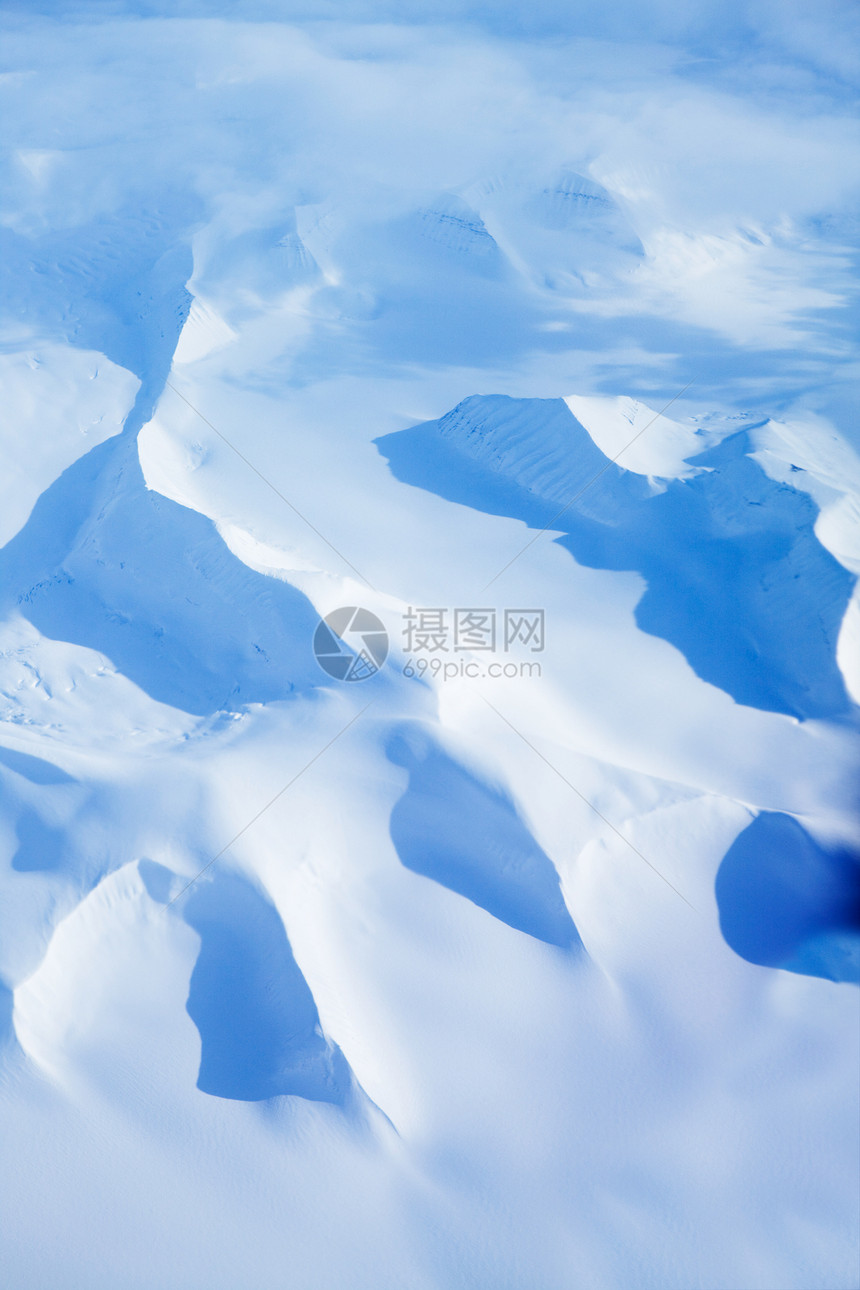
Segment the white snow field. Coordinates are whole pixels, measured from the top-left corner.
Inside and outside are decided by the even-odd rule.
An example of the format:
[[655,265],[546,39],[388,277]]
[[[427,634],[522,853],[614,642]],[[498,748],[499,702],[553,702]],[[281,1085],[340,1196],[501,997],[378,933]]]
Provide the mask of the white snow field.
[[855,403],[858,232],[857,13],[850,4],[561,5],[218,0],[28,3],[3,8],[0,354],[0,1280],[20,1290],[857,1290],[860,1199],[860,446]]

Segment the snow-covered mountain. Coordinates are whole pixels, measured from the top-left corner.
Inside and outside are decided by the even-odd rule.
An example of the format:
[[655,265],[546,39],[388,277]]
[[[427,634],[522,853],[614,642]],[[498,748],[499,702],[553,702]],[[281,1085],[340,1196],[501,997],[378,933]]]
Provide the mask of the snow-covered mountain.
[[695,8],[681,36],[655,7],[653,29],[549,6],[410,10],[205,4],[8,7],[0,91],[5,108],[0,449],[0,1100],[3,1281],[14,1290],[413,1290],[775,1290],[850,1290],[857,1285],[860,918],[860,444],[853,413],[856,199],[850,13]]

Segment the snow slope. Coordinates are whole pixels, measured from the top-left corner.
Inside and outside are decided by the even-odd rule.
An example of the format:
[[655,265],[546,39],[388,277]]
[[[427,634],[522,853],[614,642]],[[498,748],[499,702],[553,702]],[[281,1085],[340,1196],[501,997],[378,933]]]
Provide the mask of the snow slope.
[[[0,1091],[3,1281],[15,1290],[224,1290],[276,1288],[851,1290],[858,1284],[858,1151],[860,460],[851,407],[852,187],[857,141],[846,107],[851,68],[841,9],[776,32],[768,10],[695,10],[685,35],[650,36],[544,6],[523,33],[511,11],[441,7],[431,14],[204,5],[9,9],[6,17],[4,242],[0,710]],[[403,627],[417,608],[544,611],[545,648],[440,650],[448,670],[420,669]],[[321,615],[361,605],[386,625],[390,656],[368,681],[340,683],[318,666],[311,644]]]

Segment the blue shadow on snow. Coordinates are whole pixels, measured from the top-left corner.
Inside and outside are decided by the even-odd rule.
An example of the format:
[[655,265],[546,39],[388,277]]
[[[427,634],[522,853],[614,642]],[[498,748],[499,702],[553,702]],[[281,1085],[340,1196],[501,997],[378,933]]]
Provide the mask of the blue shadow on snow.
[[11,863],[12,869],[18,872],[43,872],[59,870],[69,849],[65,830],[48,825],[33,809],[27,809],[21,814],[16,827],[18,846]]
[[499,790],[482,783],[417,730],[394,736],[387,749],[388,760],[409,770],[409,786],[392,811],[390,829],[392,841],[403,865],[468,899],[508,926],[552,945],[567,949],[582,945],[562,896],[557,871],[523,823],[510,800]]
[[0,746],[0,764],[38,785],[52,785],[76,782],[73,777],[54,764],[42,758],[5,747]]
[[750,962],[832,980],[860,983],[860,856],[845,849],[824,850],[793,817],[779,813],[765,812],[757,816],[732,844],[720,866],[715,885],[722,935],[735,952]]
[[[466,400],[445,418],[381,437],[376,442],[397,479],[485,513],[514,517],[537,531],[547,526],[565,533],[556,539],[585,567],[640,572],[648,586],[635,610],[638,627],[675,645],[700,677],[730,694],[738,703],[804,718],[838,716],[849,710],[850,704],[835,658],[837,636],[855,579],[818,541],[812,528],[819,510],[808,495],[770,479],[749,455],[748,434],[739,432],[693,460],[703,471],[690,479],[666,481],[665,491],[654,493],[647,480],[610,463],[560,399],[528,400],[478,396]],[[553,497],[548,499],[505,473],[504,452],[487,450],[488,441],[514,446],[522,459],[540,444],[541,424],[568,449],[557,461]],[[456,416],[470,430],[457,441],[446,428]],[[559,511],[582,487],[586,491],[560,516]],[[517,552],[499,550],[499,568]],[[520,427],[530,419],[532,439]],[[504,440],[506,423],[517,429]]]
[[283,698],[293,690],[319,684],[321,677],[312,656],[311,641],[318,617],[306,597],[286,583],[253,571],[230,552],[211,520],[145,487],[134,439],[115,439],[99,446],[68,468],[41,496],[23,530],[0,551],[0,606],[19,609],[43,635],[104,653],[120,671],[154,699],[195,715]]
[[[199,1032],[202,1046],[197,1088],[212,1096],[254,1102],[286,1095],[345,1106],[354,1092],[351,1071],[339,1048],[324,1037],[311,991],[296,963],[280,916],[264,894],[244,877],[220,871],[193,891],[184,907],[183,916],[200,937],[200,950],[190,981],[187,1010]],[[148,887],[152,879],[141,863],[141,872]],[[146,862],[149,870],[157,869],[153,862]]]

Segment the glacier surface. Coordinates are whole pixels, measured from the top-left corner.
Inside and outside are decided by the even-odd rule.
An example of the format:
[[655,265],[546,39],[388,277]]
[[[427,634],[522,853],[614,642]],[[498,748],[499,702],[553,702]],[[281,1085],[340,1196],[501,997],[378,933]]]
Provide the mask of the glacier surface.
[[[860,728],[860,439],[855,416],[859,39],[852,6],[781,3],[614,6],[366,0],[9,1],[2,15],[3,188],[0,205],[0,1114],[0,1258],[9,1290],[454,1290],[857,1290],[860,1205]],[[365,680],[339,681],[313,656],[318,623],[334,620],[384,624],[385,663],[358,632],[343,643]]]

